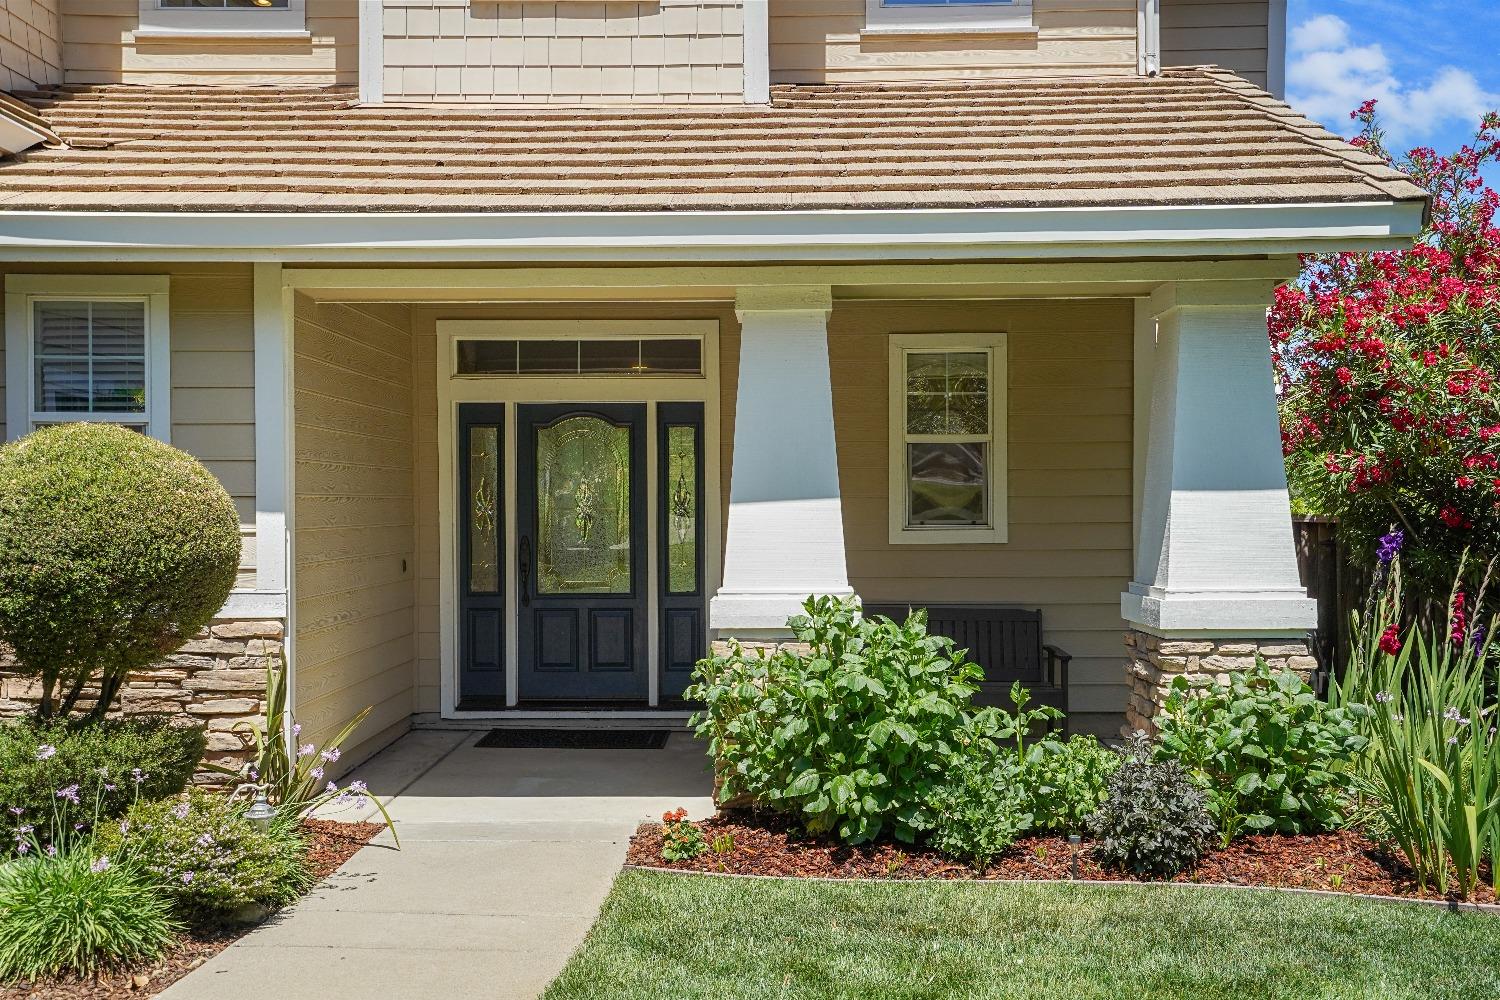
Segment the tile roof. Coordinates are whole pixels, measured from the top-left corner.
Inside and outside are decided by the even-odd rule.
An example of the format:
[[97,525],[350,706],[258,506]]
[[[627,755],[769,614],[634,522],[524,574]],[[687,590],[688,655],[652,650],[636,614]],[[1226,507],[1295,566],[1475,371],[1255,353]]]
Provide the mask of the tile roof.
[[1159,78],[996,80],[777,86],[770,106],[361,106],[350,88],[278,87],[253,88],[89,86],[21,94],[69,147],[40,148],[0,162],[0,211],[470,212],[874,209],[1236,204],[1417,201],[1424,193],[1395,172],[1226,70],[1204,67],[1168,71]]

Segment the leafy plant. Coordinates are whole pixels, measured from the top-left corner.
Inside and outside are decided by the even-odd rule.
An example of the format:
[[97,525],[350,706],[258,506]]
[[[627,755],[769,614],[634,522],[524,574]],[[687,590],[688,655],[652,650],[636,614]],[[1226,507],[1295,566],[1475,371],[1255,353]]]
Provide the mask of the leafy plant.
[[213,769],[266,787],[268,800],[290,816],[302,817],[330,803],[337,805],[372,803],[383,816],[398,849],[400,842],[384,802],[370,794],[364,782],[356,780],[343,789],[326,777],[327,768],[339,761],[343,753],[343,746],[370,714],[371,708],[367,707],[352,718],[321,748],[312,743],[301,741],[302,726],[292,718],[288,703],[288,691],[284,673],[272,659],[267,665],[266,684],[266,713],[263,725],[241,723],[236,728],[246,733],[251,743],[253,761],[247,768],[236,770],[219,767]]
[[1023,785],[1029,797],[1028,810],[1033,817],[1033,828],[1038,831],[1060,833],[1081,833],[1088,819],[1108,797],[1108,781],[1120,764],[1120,753],[1103,746],[1092,736],[1079,734],[1066,741],[1048,738],[1031,745],[1023,772]]
[[951,761],[947,778],[934,789],[931,800],[936,817],[929,839],[930,845],[943,853],[967,862],[980,871],[984,870],[1032,826],[1032,815],[1027,811],[1029,798],[1022,782],[1022,769],[1011,755],[987,738],[978,738]]
[[706,705],[693,719],[699,735],[706,736],[722,782],[721,801],[744,792],[766,807],[798,816],[812,834],[831,833],[850,843],[867,842],[885,831],[912,842],[936,822],[931,797],[963,743],[995,722],[980,722],[970,703],[981,678],[981,669],[954,651],[951,640],[928,634],[920,612],[899,625],[886,618],[862,618],[856,601],[826,597],[810,598],[788,625],[809,652],[748,653],[734,642],[728,654],[700,661],[687,696]]
[[147,436],[105,423],[76,423],[48,427],[0,447],[0,639],[11,646],[22,674],[41,681],[40,717],[67,716],[88,699],[94,702],[86,716],[103,720],[128,673],[153,664],[195,634],[221,608],[234,584],[241,554],[240,521],[233,502],[218,480],[191,456]]
[[168,902],[151,879],[131,863],[112,861],[81,848],[49,855],[33,855],[0,865],[0,981],[28,980],[67,973],[88,976],[102,970],[160,957],[171,944],[178,929]]
[[162,718],[135,718],[87,723],[76,721],[23,719],[0,727],[0,825],[8,823],[13,831],[22,826],[56,826],[45,839],[59,847],[75,833],[74,824],[83,823],[86,831],[98,818],[109,819],[123,814],[137,798],[154,799],[179,793],[189,782],[203,753],[205,736],[199,727],[174,725]]
[[690,860],[700,856],[708,851],[709,847],[699,826],[686,818],[687,814],[686,809],[680,808],[663,814],[662,849],[663,858],[669,861]]
[[1470,619],[1483,597],[1471,602],[1457,584],[1451,595],[1446,623],[1439,629],[1417,623],[1401,628],[1405,606],[1399,545],[1392,546],[1366,613],[1353,615],[1353,644],[1347,669],[1332,694],[1340,704],[1369,704],[1363,723],[1371,744],[1359,763],[1360,819],[1375,836],[1395,845],[1412,869],[1420,888],[1471,897],[1488,864],[1492,885],[1500,891],[1500,740],[1496,736],[1497,684],[1491,653],[1497,617],[1481,624]]
[[732,833],[728,832],[724,832],[715,836],[710,845],[712,851],[717,855],[726,855],[734,852],[735,846],[735,839]]
[[1216,827],[1206,805],[1203,791],[1179,763],[1171,759],[1158,760],[1152,742],[1142,733],[1135,733],[1127,742],[1124,758],[1110,780],[1108,798],[1090,818],[1087,826],[1096,840],[1091,853],[1103,866],[1143,876],[1168,878],[1196,864],[1215,839]]
[[1182,675],[1176,678],[1160,724],[1160,752],[1179,761],[1203,787],[1225,844],[1245,831],[1295,833],[1317,832],[1342,826],[1353,787],[1352,762],[1370,741],[1358,729],[1362,705],[1328,706],[1295,672],[1272,670],[1259,655],[1253,670],[1231,673],[1229,683],[1194,687]]
[[296,816],[281,814],[265,831],[244,818],[244,803],[221,795],[195,790],[178,799],[140,803],[128,813],[124,823],[102,829],[97,849],[110,856],[124,856],[159,883],[178,916],[196,926],[208,926],[229,920],[245,907],[277,907],[293,901],[311,886],[313,879],[307,866],[306,845],[298,831]]

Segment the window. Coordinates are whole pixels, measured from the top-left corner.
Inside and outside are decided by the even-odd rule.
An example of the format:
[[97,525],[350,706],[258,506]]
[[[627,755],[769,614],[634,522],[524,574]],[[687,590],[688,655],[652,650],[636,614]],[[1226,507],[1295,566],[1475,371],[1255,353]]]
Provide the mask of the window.
[[9,275],[6,280],[7,435],[15,438],[37,427],[66,422],[95,421],[118,423],[165,440],[169,437],[167,279],[163,277]]
[[874,32],[923,32],[964,31],[1035,32],[1032,17],[1032,0],[866,0],[866,28]]
[[1006,534],[1005,340],[1003,334],[892,335],[890,346],[890,542],[924,544],[1005,542]]
[[702,372],[702,341],[696,338],[616,338],[605,339],[511,339],[495,340],[465,339],[456,341],[456,374],[463,376],[547,376],[566,375],[589,376],[700,376]]
[[306,37],[305,0],[139,0],[139,26],[136,34],[148,37],[155,35],[163,36],[228,35]]

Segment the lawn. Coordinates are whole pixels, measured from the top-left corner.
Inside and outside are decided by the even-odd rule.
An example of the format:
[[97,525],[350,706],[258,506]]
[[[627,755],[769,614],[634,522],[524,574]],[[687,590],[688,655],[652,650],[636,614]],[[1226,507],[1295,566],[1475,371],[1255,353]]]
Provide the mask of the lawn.
[[1420,906],[1282,894],[1157,886],[1101,887],[1063,884],[855,883],[733,879],[628,871],[622,873],[588,939],[545,995],[545,1000],[699,998],[879,998],[885,1000],[928,998],[1175,998],[1245,1000],[1333,998],[1500,998],[1500,918]]

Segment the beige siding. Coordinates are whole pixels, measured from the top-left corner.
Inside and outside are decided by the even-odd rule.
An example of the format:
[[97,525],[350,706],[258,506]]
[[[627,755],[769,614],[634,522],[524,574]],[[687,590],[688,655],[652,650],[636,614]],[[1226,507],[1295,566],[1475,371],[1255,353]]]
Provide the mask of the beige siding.
[[1161,0],[1161,45],[1163,66],[1215,64],[1234,71],[1259,86],[1266,86],[1267,78],[1269,0]]
[[314,84],[355,83],[358,75],[358,0],[307,0],[308,39],[263,41],[212,41],[201,38],[134,40],[139,14],[138,0],[59,0],[62,15],[63,53],[67,83],[230,84],[293,83]]
[[908,78],[925,79],[950,77],[1124,75],[1137,72],[1137,6],[1135,0],[1034,0],[1035,38],[977,34],[878,36],[865,34],[866,0],[772,0],[770,32],[772,82],[812,82]]
[[[171,348],[171,443],[198,458],[217,476],[234,499],[240,517],[245,550],[238,587],[254,588],[255,460],[253,386],[253,278],[250,264],[168,264],[164,265],[12,266],[6,271],[54,274],[166,274],[170,276],[169,317]],[[4,420],[3,346],[0,342],[0,428]]]
[[390,100],[510,102],[521,101],[592,102],[733,102],[743,100],[742,20],[739,0],[661,0],[657,2],[525,2],[466,4],[443,0],[396,0],[386,5],[384,32],[385,90]]
[[[1114,736],[1124,704],[1119,597],[1131,574],[1133,309],[1127,300],[968,303],[838,304],[830,324],[834,403],[850,582],[869,602],[974,602],[1012,604],[1042,609],[1046,640],[1073,653],[1071,702],[1077,726]],[[1008,333],[1009,542],[1002,545],[933,546],[891,545],[888,540],[888,334],[953,331]]]
[[62,70],[61,24],[57,0],[5,0],[0,6],[0,90],[20,90],[59,84],[63,81]]
[[321,744],[361,710],[372,707],[371,716],[351,745],[351,759],[362,758],[408,726],[413,704],[415,555],[413,551],[412,342],[409,309],[398,306],[317,305],[298,299],[295,326],[295,698],[305,737]]

